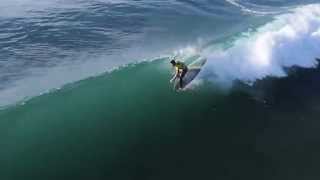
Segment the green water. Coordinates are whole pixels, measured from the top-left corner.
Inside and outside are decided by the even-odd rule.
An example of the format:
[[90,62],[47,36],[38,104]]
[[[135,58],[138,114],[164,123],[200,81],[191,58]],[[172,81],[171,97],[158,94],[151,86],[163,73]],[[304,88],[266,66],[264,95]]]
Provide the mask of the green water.
[[[295,149],[288,150],[291,154],[283,153],[287,146],[278,145],[279,141],[267,128],[277,128],[274,132],[278,132],[280,122],[285,122],[292,128],[299,119],[301,114],[310,116],[310,111],[297,113],[281,112],[258,101],[248,94],[240,91],[225,92],[210,88],[203,85],[196,90],[179,93],[173,91],[168,81],[170,77],[169,65],[162,59],[152,62],[132,65],[98,77],[92,78],[67,86],[58,91],[37,97],[21,105],[9,108],[0,112],[0,177],[5,180],[18,179],[148,179],[263,179],[267,177],[271,178],[274,174],[290,177],[286,172],[290,172],[290,165],[299,167],[299,162],[288,162],[280,157],[288,159],[296,155]],[[292,176],[297,177],[294,172]]]

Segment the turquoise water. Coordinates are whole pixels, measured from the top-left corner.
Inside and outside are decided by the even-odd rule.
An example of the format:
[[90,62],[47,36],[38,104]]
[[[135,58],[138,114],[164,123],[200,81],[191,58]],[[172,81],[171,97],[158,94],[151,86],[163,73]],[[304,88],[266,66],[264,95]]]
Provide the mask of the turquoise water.
[[[320,86],[311,82],[318,82],[319,72],[315,70],[298,71],[288,78],[266,80],[257,84],[253,89],[242,85],[227,93],[217,87],[213,93],[213,86],[204,84],[196,91],[177,93],[170,88],[168,81],[170,75],[166,61],[160,59],[150,63],[132,65],[102,76],[81,81],[51,93],[37,97],[21,105],[3,110],[0,115],[1,120],[1,175],[6,179],[113,179],[178,179],[211,178],[232,179],[236,177],[249,179],[266,178],[274,179],[288,177],[293,179],[310,175],[318,176],[317,149],[317,135],[319,98],[318,91]],[[264,93],[265,102],[255,95],[249,91],[257,92],[262,89]]]
[[[191,179],[317,179],[319,175],[319,98],[319,69],[314,57],[319,57],[320,8],[316,1],[172,1],[96,1],[92,2],[76,1],[65,3],[58,1],[46,1],[40,3],[28,0],[14,3],[6,1],[0,7],[0,51],[2,55],[0,62],[0,106],[0,179],[9,179]],[[197,58],[207,58],[207,63],[188,91],[175,92],[169,81],[171,74],[169,58],[175,55],[182,61],[190,62]]]

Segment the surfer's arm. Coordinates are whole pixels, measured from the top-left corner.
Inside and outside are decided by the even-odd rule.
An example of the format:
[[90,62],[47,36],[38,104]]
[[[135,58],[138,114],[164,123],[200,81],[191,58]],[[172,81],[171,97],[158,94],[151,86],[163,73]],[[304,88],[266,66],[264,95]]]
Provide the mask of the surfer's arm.
[[171,82],[173,82],[178,76],[178,71],[176,71],[173,77],[170,81]]

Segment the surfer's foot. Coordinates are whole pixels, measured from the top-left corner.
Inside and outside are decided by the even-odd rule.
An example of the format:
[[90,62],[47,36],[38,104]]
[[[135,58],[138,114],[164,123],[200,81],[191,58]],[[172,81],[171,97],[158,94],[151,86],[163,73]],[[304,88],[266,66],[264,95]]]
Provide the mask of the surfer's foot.
[[180,92],[186,91],[182,88],[180,88],[175,91]]

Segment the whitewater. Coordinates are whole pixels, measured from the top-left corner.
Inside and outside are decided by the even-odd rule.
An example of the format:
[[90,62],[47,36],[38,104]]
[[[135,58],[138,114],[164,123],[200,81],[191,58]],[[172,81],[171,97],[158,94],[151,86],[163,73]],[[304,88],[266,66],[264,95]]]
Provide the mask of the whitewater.
[[[316,58],[320,56],[320,6],[318,5],[310,5],[294,9],[288,14],[276,16],[273,21],[262,26],[240,34],[232,43],[229,48],[224,48],[204,50],[203,55],[209,59],[208,63],[205,67],[203,74],[203,78],[207,78],[213,81],[219,81],[223,83],[229,83],[236,79],[251,83],[258,79],[261,79],[270,76],[281,77],[286,75],[284,68],[295,66],[304,67],[315,67],[317,64]],[[209,76],[216,73],[216,76],[211,77]]]

